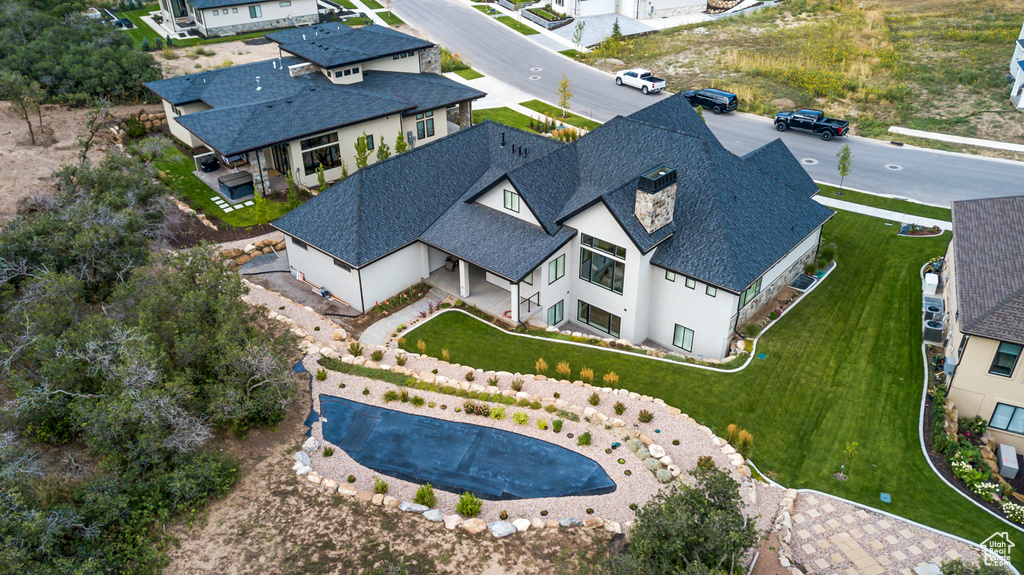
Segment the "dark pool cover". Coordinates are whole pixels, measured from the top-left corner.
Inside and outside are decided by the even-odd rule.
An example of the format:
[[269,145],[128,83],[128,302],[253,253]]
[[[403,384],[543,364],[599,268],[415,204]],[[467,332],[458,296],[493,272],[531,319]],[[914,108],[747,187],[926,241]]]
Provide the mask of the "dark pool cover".
[[327,419],[323,431],[324,438],[344,450],[360,464],[386,475],[419,483],[430,483],[437,488],[454,492],[470,491],[485,499],[512,499],[604,494],[615,491],[616,485],[596,462],[582,455],[551,443],[502,430],[405,413],[321,394],[321,415]]

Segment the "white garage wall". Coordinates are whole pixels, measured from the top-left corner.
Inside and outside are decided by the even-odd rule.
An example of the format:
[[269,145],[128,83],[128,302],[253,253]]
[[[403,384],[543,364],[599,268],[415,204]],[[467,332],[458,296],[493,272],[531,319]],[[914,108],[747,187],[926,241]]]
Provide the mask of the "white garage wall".
[[311,246],[305,249],[295,246],[293,238],[286,236],[287,250],[290,267],[293,273],[298,271],[303,273],[306,281],[318,286],[325,288],[357,310],[362,311],[359,293],[359,273],[356,269],[346,270],[335,265],[333,257]]

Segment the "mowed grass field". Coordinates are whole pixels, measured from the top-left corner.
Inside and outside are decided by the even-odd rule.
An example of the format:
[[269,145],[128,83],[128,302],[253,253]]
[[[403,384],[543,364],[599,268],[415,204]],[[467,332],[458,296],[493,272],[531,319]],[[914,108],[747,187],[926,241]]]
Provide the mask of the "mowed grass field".
[[[581,367],[592,367],[598,376],[613,370],[621,377],[621,387],[662,398],[722,434],[731,422],[750,431],[755,437],[752,459],[764,474],[788,487],[812,488],[867,504],[978,542],[1007,527],[955,493],[933,474],[919,447],[918,420],[923,381],[920,316],[921,294],[919,268],[929,259],[944,253],[951,235],[929,238],[902,238],[881,220],[841,211],[826,225],[824,236],[838,246],[838,266],[827,280],[774,326],[759,340],[757,352],[767,354],[739,373],[726,374],[551,341],[515,337],[460,313],[447,313],[407,333],[405,346],[415,353],[419,339],[425,342],[428,354],[439,355],[441,349],[449,350],[451,361],[488,370],[534,373],[536,359],[543,356],[550,367],[567,360],[576,375]],[[833,477],[843,462],[843,449],[850,441],[859,443],[858,453],[848,470],[849,480],[842,483]],[[892,504],[880,502],[882,492],[892,494]],[[1010,531],[1018,545],[1024,544],[1024,535]]]
[[[1005,78],[1024,13],[1024,0],[788,0],[777,7],[735,17],[678,28],[597,49],[586,57],[592,64],[610,56],[624,60],[626,67],[643,66],[668,79],[670,90],[716,86],[738,93],[742,110],[767,115],[789,107],[823,108],[831,115],[851,119],[855,133],[870,136],[883,136],[890,124],[980,138],[1024,143],[1024,124],[1012,106]],[[698,26],[707,30],[707,34],[693,33]]]

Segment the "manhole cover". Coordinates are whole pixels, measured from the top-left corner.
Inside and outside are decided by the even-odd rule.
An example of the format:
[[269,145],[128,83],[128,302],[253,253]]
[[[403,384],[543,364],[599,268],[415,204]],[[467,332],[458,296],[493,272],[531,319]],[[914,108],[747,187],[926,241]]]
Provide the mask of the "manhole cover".
[[886,163],[885,168],[892,171],[902,171],[903,167],[899,165],[893,164],[887,164]]
[[816,165],[820,162],[818,160],[811,158],[803,158],[800,162],[806,165]]
[[541,79],[541,77],[536,75],[534,75],[529,77],[530,80],[537,80]]

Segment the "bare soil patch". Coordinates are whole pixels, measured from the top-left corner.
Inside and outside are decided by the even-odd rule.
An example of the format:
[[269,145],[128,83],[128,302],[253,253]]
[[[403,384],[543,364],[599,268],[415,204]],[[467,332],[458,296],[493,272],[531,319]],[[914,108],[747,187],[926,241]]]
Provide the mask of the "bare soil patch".
[[[175,55],[171,60],[167,58],[164,51],[153,51],[153,55],[163,70],[165,77],[172,77],[196,73],[212,69],[261,61],[278,57],[280,53],[276,43],[270,43],[251,45],[241,41],[232,41],[187,48],[173,48],[167,53]],[[200,51],[204,54],[212,53],[214,55],[200,55]]]

